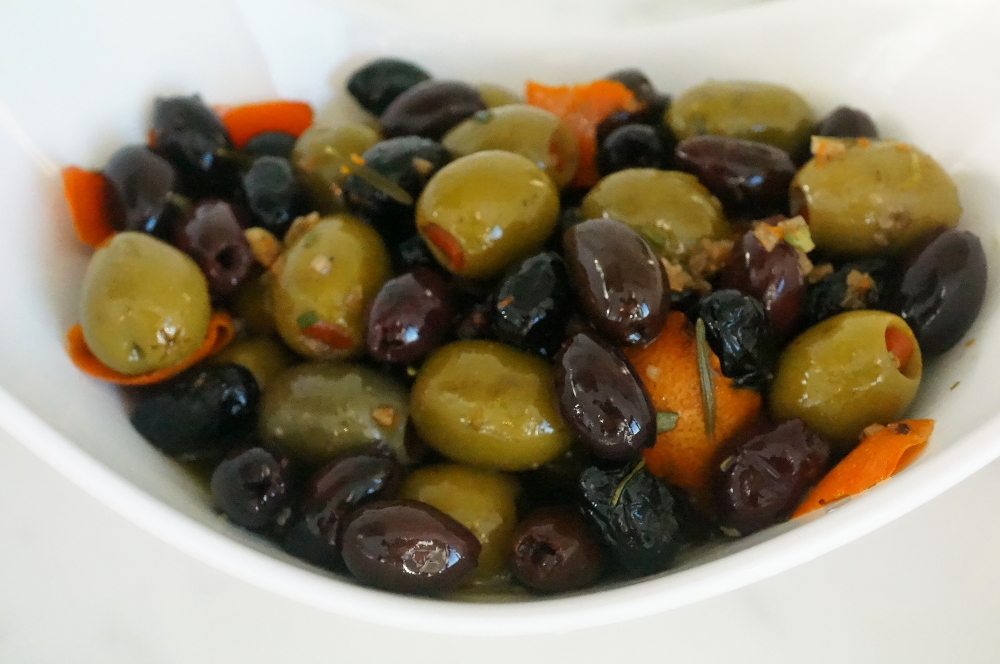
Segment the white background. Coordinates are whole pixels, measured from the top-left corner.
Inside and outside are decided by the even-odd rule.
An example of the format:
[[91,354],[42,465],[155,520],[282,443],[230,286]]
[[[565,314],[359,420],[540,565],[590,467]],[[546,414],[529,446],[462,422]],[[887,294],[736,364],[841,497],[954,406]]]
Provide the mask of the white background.
[[923,662],[992,663],[1000,661],[1000,465],[996,462],[951,491],[887,527],[826,556],[761,583],[686,608],[626,624],[564,635],[500,638],[426,636],[349,621],[305,607],[233,579],[169,547],[102,506],[0,432],[0,661],[4,664],[140,664],[222,662],[289,664],[377,662],[503,664],[616,662],[627,664],[642,656],[652,662],[764,662],[853,663]]

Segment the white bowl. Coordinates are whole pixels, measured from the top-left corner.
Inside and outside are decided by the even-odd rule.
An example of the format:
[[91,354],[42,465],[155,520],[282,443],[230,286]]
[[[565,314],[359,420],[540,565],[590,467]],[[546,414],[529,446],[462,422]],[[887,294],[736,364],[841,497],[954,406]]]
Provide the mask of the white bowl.
[[775,2],[696,18],[643,25],[638,0],[612,30],[613,14],[577,12],[562,31],[558,17],[521,1],[510,6],[518,12],[491,11],[488,22],[474,22],[475,3],[455,3],[455,12],[421,24],[416,11],[354,13],[341,4],[320,1],[212,3],[184,0],[148,12],[140,2],[28,3],[0,8],[0,186],[4,203],[0,356],[0,425],[73,480],[146,529],[217,568],[279,593],[338,614],[419,630],[486,634],[562,631],[633,618],[687,604],[779,572],[867,533],[926,501],[1000,454],[1000,430],[994,386],[1000,373],[999,332],[996,269],[991,276],[986,306],[966,343],[931,365],[913,414],[937,418],[937,429],[927,453],[900,476],[818,518],[803,519],[703,551],[680,567],[652,578],[557,599],[490,604],[415,599],[371,590],[300,564],[266,542],[231,526],[213,513],[199,484],[141,440],[128,424],[117,391],[77,373],[63,351],[63,331],[75,322],[79,280],[89,253],[75,241],[61,194],[57,168],[68,163],[99,166],[118,145],[142,140],[150,100],[157,94],[198,91],[213,104],[276,97],[306,98],[330,115],[349,109],[339,85],[354,65],[379,52],[413,57],[440,76],[496,81],[517,87],[528,77],[554,82],[590,79],[621,66],[639,65],[665,90],[678,90],[709,77],[759,79],[785,83],[802,92],[821,114],[842,101],[871,111],[884,133],[914,141],[939,159],[958,182],[965,211],[961,225],[980,234],[994,268],[1000,264],[995,216],[1000,208],[1000,129],[995,110],[1000,102],[1000,21],[989,0],[963,3],[856,0]]

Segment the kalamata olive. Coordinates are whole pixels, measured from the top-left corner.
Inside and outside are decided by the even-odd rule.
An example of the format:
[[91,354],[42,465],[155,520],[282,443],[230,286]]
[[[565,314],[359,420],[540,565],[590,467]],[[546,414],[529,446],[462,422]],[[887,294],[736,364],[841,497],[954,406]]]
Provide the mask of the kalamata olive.
[[349,571],[363,583],[399,592],[422,594],[438,594],[456,589],[471,578],[477,567],[481,544],[472,532],[450,517],[430,506],[416,501],[401,500],[397,501],[380,501],[361,507],[351,518],[345,529],[342,546],[343,560]]
[[279,238],[283,237],[294,219],[305,212],[307,207],[304,192],[297,180],[291,164],[286,158],[273,156],[264,156],[256,159],[242,179],[243,190],[255,225],[263,227]]
[[410,62],[395,58],[379,58],[367,63],[352,74],[346,84],[347,89],[359,104],[374,115],[380,115],[397,96],[415,85],[430,78],[430,74],[418,66]]
[[604,175],[630,168],[667,168],[669,161],[669,156],[657,130],[646,124],[626,124],[610,132],[600,144],[597,157],[598,171]]
[[566,507],[552,507],[538,509],[521,521],[514,530],[511,560],[511,567],[515,577],[524,585],[535,591],[546,593],[566,592],[591,586],[599,577],[604,568],[605,556],[602,546],[589,523],[574,509]]
[[810,326],[845,311],[861,309],[875,309],[886,308],[895,297],[895,293],[898,289],[898,267],[895,261],[883,258],[873,258],[844,264],[834,272],[808,287],[803,306],[803,322],[805,326]]
[[[429,179],[451,159],[449,153],[436,141],[417,136],[402,136],[381,141],[364,152],[363,161],[368,170],[348,176],[343,185],[343,197],[349,209],[376,227],[385,239],[392,244],[415,233],[413,219],[413,205]],[[372,178],[372,172],[386,180]]]
[[694,175],[714,194],[720,199],[730,212],[738,212],[760,217],[772,212],[786,212],[788,205],[788,188],[797,168],[787,152],[768,144],[724,136],[694,136],[680,142],[675,149],[675,159],[679,168]]
[[967,231],[949,230],[940,234],[918,253],[905,270],[901,282],[897,309],[912,328],[924,353],[929,356],[943,353],[958,342],[973,324],[983,304],[987,281],[986,257],[981,242],[977,236]]
[[608,461],[625,461],[637,458],[643,449],[652,445],[656,435],[656,416],[651,400],[644,390],[640,379],[624,357],[586,333],[578,333],[568,340],[555,359],[554,377],[561,413],[577,437],[594,456]]
[[369,316],[366,341],[369,354],[377,360],[392,363],[415,363],[440,344],[447,334],[453,317],[448,285],[444,278],[436,272],[427,268],[418,268],[413,271],[391,279],[385,283],[373,301]]
[[740,386],[763,387],[771,380],[778,355],[778,347],[762,304],[757,299],[734,290],[718,290],[702,299],[698,309],[698,315],[705,323],[707,341],[720,360],[723,373]]
[[123,147],[113,154],[104,168],[103,173],[110,182],[115,193],[116,207],[119,213],[113,221],[118,230],[142,231],[162,237],[169,237],[170,225],[179,215],[179,211],[172,201],[172,195],[178,184],[175,170],[171,163],[145,146],[137,145]]
[[491,312],[493,329],[500,340],[516,347],[550,357],[557,351],[563,340],[566,323],[571,313],[572,301],[565,264],[560,256],[553,252],[545,252],[528,258],[512,269],[499,283]]
[[231,295],[249,275],[254,262],[252,251],[233,210],[229,204],[223,201],[210,199],[200,203],[175,231],[174,244],[193,258],[206,275],[213,298],[221,299]]
[[210,485],[212,499],[216,509],[223,513],[230,521],[247,529],[262,531],[281,525],[290,514],[291,490],[289,478],[289,463],[287,459],[260,447],[253,447],[238,452],[221,461],[212,474]]
[[257,134],[250,139],[243,147],[243,152],[254,157],[271,156],[278,157],[290,160],[297,139],[295,135],[281,131],[271,131]]
[[234,149],[230,136],[221,121],[204,103],[198,94],[188,97],[161,97],[154,100],[151,134],[151,144],[176,166],[183,181],[185,192],[200,195],[213,194],[227,197],[235,190],[238,181],[236,164],[232,159]]
[[592,219],[572,227],[564,233],[563,242],[570,279],[582,308],[599,331],[615,344],[632,345],[650,341],[659,333],[669,309],[665,274],[657,256],[643,238],[628,226],[611,219]]
[[611,554],[623,568],[633,575],[643,575],[658,572],[670,566],[681,544],[680,529],[675,513],[675,501],[668,486],[644,468],[636,470],[628,466],[616,469],[587,468],[580,476],[578,485],[583,502],[584,513],[596,527]]
[[450,129],[466,118],[486,108],[477,90],[473,87],[458,81],[426,80],[411,87],[394,99],[379,117],[383,135],[388,138],[399,136],[415,135],[438,140]]
[[330,569],[337,569],[341,563],[340,548],[344,525],[347,518],[358,506],[377,499],[393,499],[400,488],[403,472],[401,466],[391,458],[382,456],[354,455],[335,460],[318,471],[311,477],[306,487],[294,522],[285,533],[282,543],[286,551],[309,562]]
[[845,106],[839,106],[827,116],[818,123],[815,134],[823,136],[849,138],[859,138],[863,137],[877,139],[879,135],[875,124],[868,114],[860,110]]
[[829,455],[829,446],[800,420],[796,419],[779,424],[772,429],[741,442],[721,464],[721,471],[715,491],[718,521],[722,527],[746,535],[771,525],[787,517],[801,500],[805,493],[825,472]]
[[806,280],[801,268],[797,250],[785,241],[780,241],[770,250],[766,249],[751,229],[738,239],[731,255],[730,261],[721,274],[721,285],[725,288],[732,288],[752,296],[762,301],[772,327],[779,338],[786,337],[794,331],[800,319],[806,290]]
[[132,412],[130,420],[138,432],[157,448],[173,456],[193,456],[219,448],[247,433],[255,423],[259,396],[259,388],[252,374],[244,367],[232,364],[219,364],[192,369],[142,395]]

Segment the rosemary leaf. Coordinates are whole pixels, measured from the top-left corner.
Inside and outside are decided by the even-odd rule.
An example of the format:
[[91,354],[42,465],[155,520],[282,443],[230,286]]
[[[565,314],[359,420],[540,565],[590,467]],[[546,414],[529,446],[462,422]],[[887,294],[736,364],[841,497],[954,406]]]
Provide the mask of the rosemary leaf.
[[710,360],[710,349],[706,337],[706,330],[704,321],[700,317],[696,322],[696,334],[697,356],[702,402],[705,424],[705,431],[709,438],[714,440],[715,434],[716,408],[713,375]]

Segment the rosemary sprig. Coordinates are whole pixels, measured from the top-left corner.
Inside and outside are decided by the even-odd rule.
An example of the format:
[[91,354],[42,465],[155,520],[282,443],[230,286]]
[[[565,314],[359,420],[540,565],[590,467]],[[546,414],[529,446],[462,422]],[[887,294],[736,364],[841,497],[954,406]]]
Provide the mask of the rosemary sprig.
[[709,438],[714,440],[715,436],[716,410],[714,384],[710,358],[710,349],[707,341],[705,324],[703,319],[699,318],[696,322],[696,339],[698,367],[706,434]]

